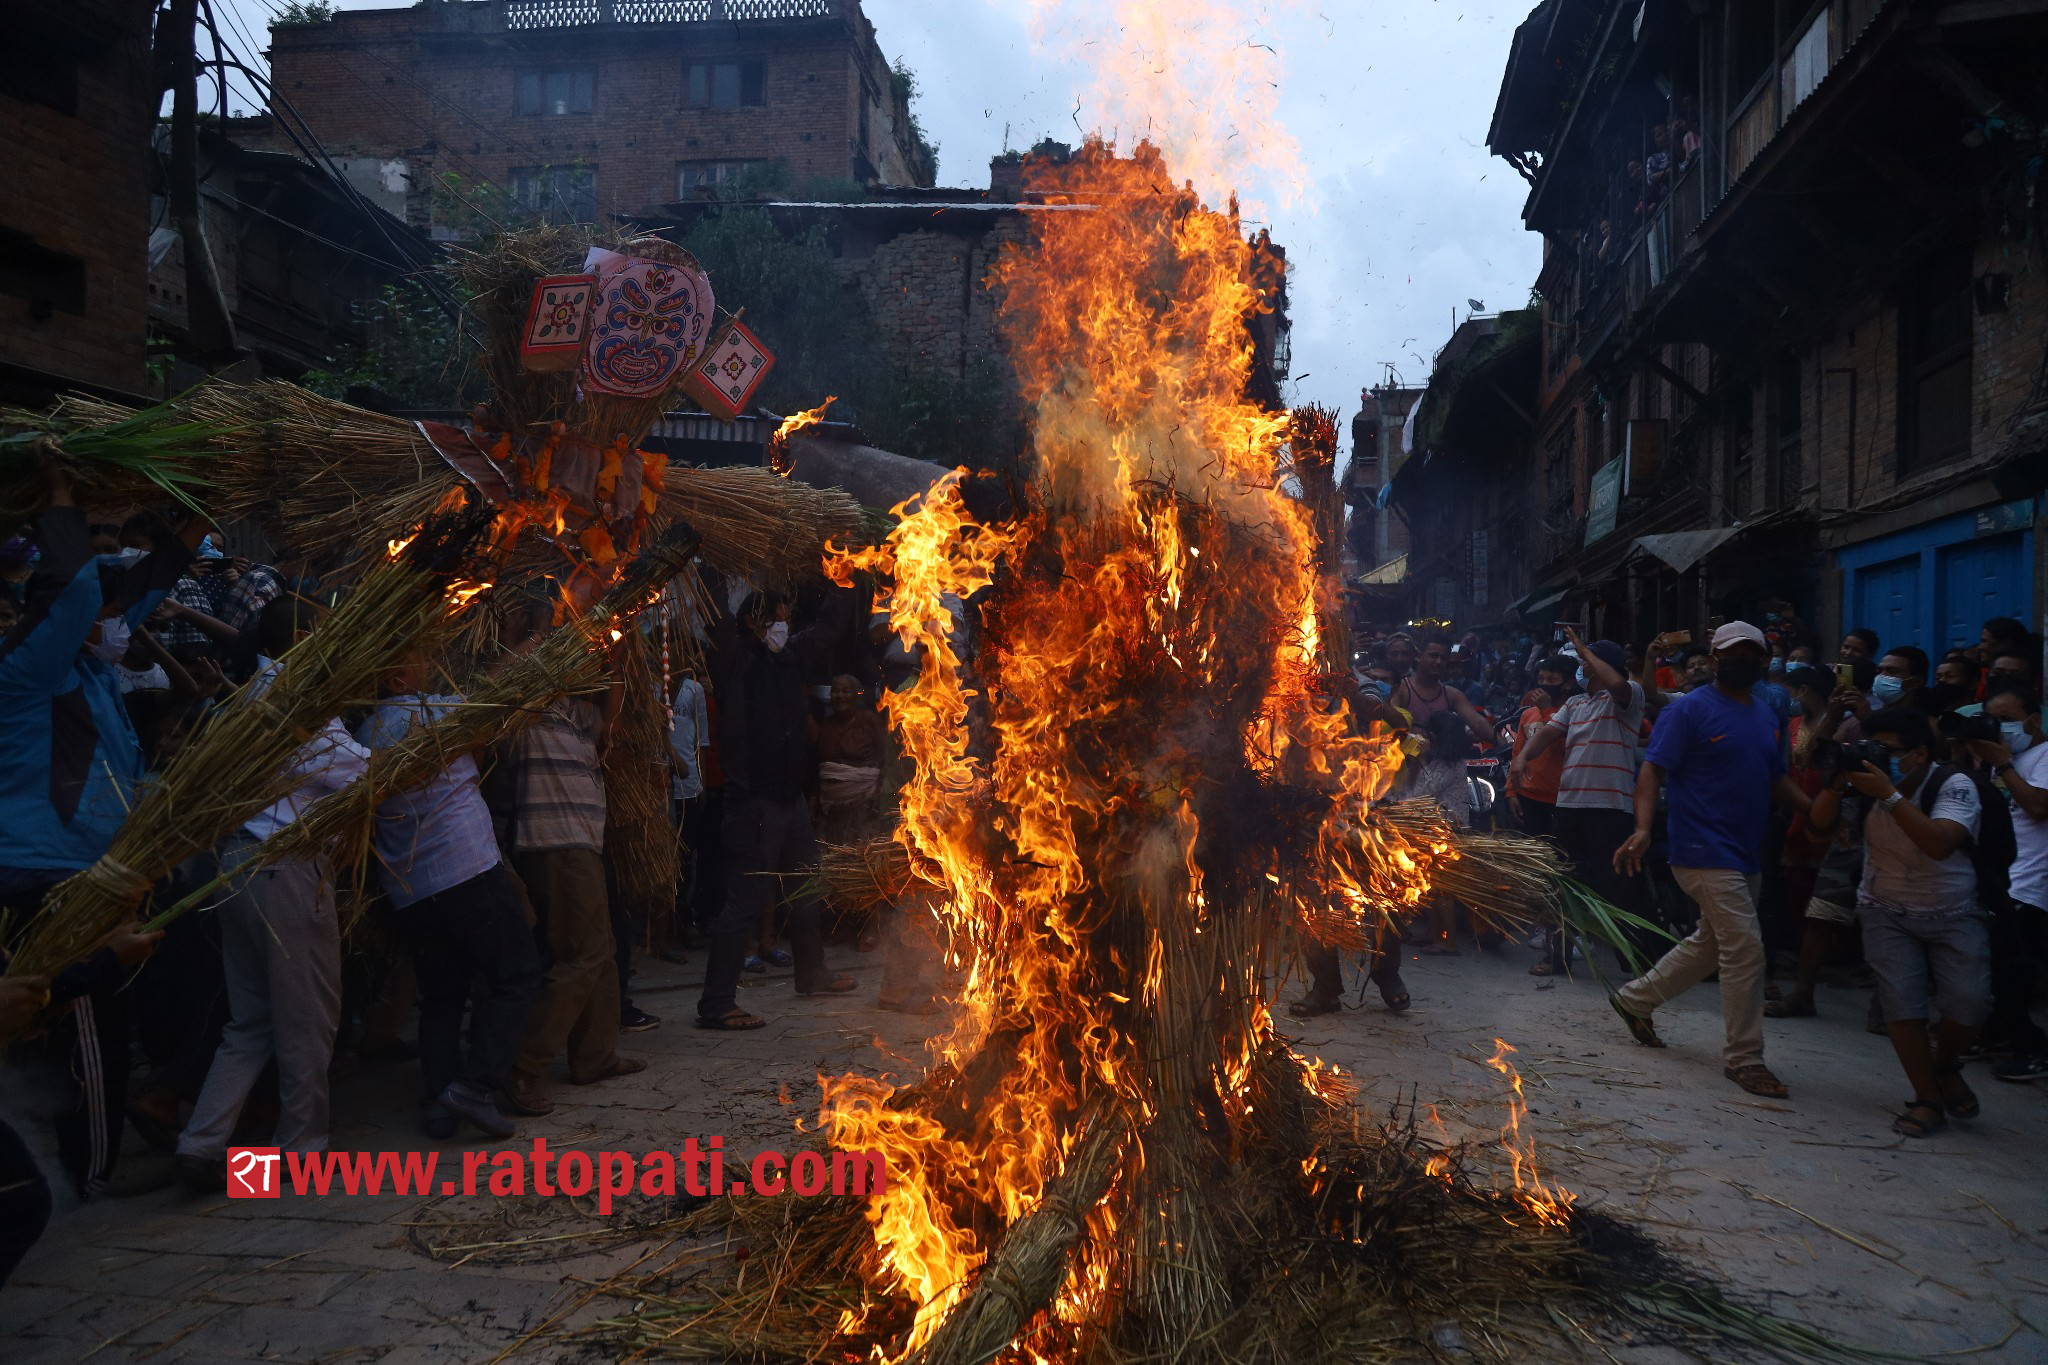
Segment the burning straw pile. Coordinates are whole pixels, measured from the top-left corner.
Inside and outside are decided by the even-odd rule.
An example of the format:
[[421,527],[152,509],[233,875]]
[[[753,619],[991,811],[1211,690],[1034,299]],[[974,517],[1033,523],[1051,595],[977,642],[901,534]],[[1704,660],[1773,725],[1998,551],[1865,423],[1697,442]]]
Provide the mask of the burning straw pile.
[[[1036,242],[998,262],[1007,338],[1036,417],[1037,497],[1006,525],[977,524],[952,476],[903,512],[885,546],[836,558],[834,574],[875,573],[892,629],[925,660],[915,683],[883,701],[914,774],[902,791],[901,860],[842,850],[827,871],[884,890],[912,875],[928,882],[964,986],[924,1079],[904,1087],[859,1074],[825,1080],[820,1139],[836,1151],[880,1153],[889,1182],[877,1195],[712,1203],[688,1230],[726,1235],[739,1264],[723,1283],[680,1266],[610,1286],[638,1309],[593,1329],[633,1356],[725,1356],[751,1360],[876,1359],[925,1365],[1425,1359],[1459,1337],[1473,1353],[1504,1361],[1576,1334],[1572,1321],[1651,1321],[1680,1336],[1696,1318],[1737,1325],[1672,1287],[1640,1245],[1541,1181],[1518,1139],[1510,1188],[1482,1187],[1403,1124],[1363,1127],[1342,1095],[1276,1033],[1269,995],[1292,932],[1357,947],[1440,886],[1523,909],[1553,868],[1528,849],[1462,851],[1451,828],[1418,808],[1380,808],[1399,764],[1396,736],[1356,731],[1333,686],[1316,513],[1278,475],[1290,417],[1246,404],[1244,320],[1264,306],[1239,222],[1198,204],[1148,147],[1124,160],[1093,144],[1043,188],[1095,209],[1035,219]],[[949,601],[977,601],[982,641],[972,662],[959,657]]]

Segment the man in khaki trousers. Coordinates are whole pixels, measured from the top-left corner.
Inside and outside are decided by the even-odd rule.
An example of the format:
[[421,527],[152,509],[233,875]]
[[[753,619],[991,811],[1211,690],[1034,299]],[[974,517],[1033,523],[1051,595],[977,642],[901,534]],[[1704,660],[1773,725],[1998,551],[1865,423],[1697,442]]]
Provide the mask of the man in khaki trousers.
[[1668,782],[1668,851],[1674,879],[1700,907],[1699,927],[1644,975],[1624,985],[1610,1001],[1639,1043],[1663,1048],[1651,1018],[1656,1009],[1718,971],[1725,1028],[1724,1075],[1752,1094],[1783,1099],[1789,1091],[1763,1063],[1762,1010],[1766,959],[1756,913],[1756,888],[1769,805],[1774,796],[1795,812],[1803,812],[1811,800],[1787,775],[1776,715],[1752,690],[1763,674],[1768,651],[1760,629],[1740,621],[1721,625],[1712,637],[1715,683],[1680,696],[1657,716],[1634,796],[1635,832],[1614,854],[1615,866],[1633,876],[1649,848],[1658,795]]

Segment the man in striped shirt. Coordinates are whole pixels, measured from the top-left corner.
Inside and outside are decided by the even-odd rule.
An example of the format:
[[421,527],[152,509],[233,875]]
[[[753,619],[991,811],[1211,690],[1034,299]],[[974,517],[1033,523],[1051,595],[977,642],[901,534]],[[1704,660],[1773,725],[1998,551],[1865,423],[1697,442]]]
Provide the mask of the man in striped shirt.
[[599,698],[576,696],[559,699],[515,743],[513,863],[533,907],[549,960],[543,994],[530,1016],[516,1066],[506,1088],[506,1108],[526,1117],[550,1112],[553,1105],[538,1092],[541,1075],[566,1048],[571,1082],[584,1085],[645,1070],[645,1062],[616,1053],[620,1021],[619,986],[603,856],[606,811],[601,748],[607,713]]
[[[1559,781],[1553,836],[1573,866],[1574,876],[1609,901],[1625,909],[1640,910],[1637,878],[1620,875],[1613,866],[1613,855],[1632,833],[1639,746],[1646,705],[1644,687],[1627,676],[1625,650],[1613,641],[1601,640],[1587,646],[1574,629],[1566,632],[1579,660],[1576,681],[1580,691],[1566,701],[1550,719],[1537,725],[1511,769],[1511,779],[1526,783],[1533,764],[1551,748],[1562,743],[1565,761]],[[1562,931],[1550,932],[1548,960],[1534,965],[1532,975],[1552,975],[1565,971],[1567,944]]]

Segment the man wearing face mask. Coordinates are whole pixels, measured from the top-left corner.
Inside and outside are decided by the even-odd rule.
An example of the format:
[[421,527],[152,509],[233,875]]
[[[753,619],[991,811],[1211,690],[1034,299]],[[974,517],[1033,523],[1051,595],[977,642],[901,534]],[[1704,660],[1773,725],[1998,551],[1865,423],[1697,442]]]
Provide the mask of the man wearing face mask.
[[713,664],[726,792],[721,837],[727,863],[725,905],[710,932],[704,984],[696,1018],[699,1028],[730,1031],[760,1028],[767,1021],[738,1007],[736,992],[750,937],[757,933],[765,913],[789,895],[788,930],[795,961],[795,989],[799,995],[846,994],[858,987],[853,977],[828,972],[824,961],[822,905],[806,880],[816,863],[817,848],[806,795],[811,776],[809,686],[813,672],[822,672],[834,649],[863,617],[855,591],[831,590],[819,622],[800,632],[792,632],[789,602],[778,593],[753,593],[719,622]]
[[1672,876],[1701,909],[1699,928],[1644,975],[1623,986],[1610,1001],[1640,1044],[1663,1047],[1651,1018],[1656,1009],[1718,971],[1725,1028],[1724,1075],[1752,1094],[1780,1099],[1789,1092],[1763,1063],[1764,950],[1756,913],[1757,884],[1770,800],[1774,797],[1795,813],[1804,812],[1812,801],[1788,776],[1775,715],[1751,692],[1765,670],[1766,644],[1757,627],[1739,621],[1723,624],[1714,633],[1715,684],[1677,698],[1659,717],[1634,795],[1635,831],[1613,856],[1617,869],[1637,873],[1649,848],[1659,792],[1669,781],[1669,841]]
[[1926,685],[1929,671],[1927,655],[1916,647],[1908,645],[1892,648],[1879,660],[1878,673],[1872,688],[1873,705],[1879,709],[1901,705],[1915,704],[1919,694]]
[[[1909,707],[1892,707],[1871,717],[1864,729],[1889,752],[1886,772],[1868,761],[1842,779],[1873,803],[1864,825],[1865,866],[1856,904],[1866,958],[1877,978],[1886,1029],[1914,1092],[1892,1128],[1903,1137],[1926,1138],[1945,1127],[1947,1118],[1975,1119],[1981,1106],[1962,1076],[1962,1061],[1991,1012],[1990,940],[1979,871],[2011,866],[2013,829],[2003,801],[1970,770],[1938,764],[1940,742],[1927,716]],[[1832,829],[1840,800],[1837,781],[1813,799],[1812,822],[1819,831]],[[1940,1015],[1938,1044],[1929,1044],[1930,1007]]]
[[2011,1052],[1990,1067],[1995,1078],[2016,1083],[2048,1079],[2048,1038],[2028,1012],[2041,971],[2048,967],[2048,743],[2044,743],[2039,695],[2028,683],[1994,680],[1984,710],[2001,724],[2001,740],[1970,742],[1971,755],[2002,782],[2010,797],[2017,853],[2011,869],[2008,902],[1993,918],[1993,1014],[1985,1033]]

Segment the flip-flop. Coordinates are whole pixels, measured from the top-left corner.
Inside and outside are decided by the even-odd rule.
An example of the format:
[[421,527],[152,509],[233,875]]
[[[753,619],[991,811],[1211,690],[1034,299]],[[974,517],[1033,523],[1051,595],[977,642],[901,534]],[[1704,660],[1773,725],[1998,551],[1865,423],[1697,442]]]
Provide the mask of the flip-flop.
[[736,1006],[723,1014],[715,1017],[698,1016],[696,1026],[700,1029],[723,1031],[742,1031],[763,1028],[767,1021],[763,1018],[752,1015]]
[[1608,1000],[1612,1008],[1622,1019],[1636,1042],[1647,1047],[1663,1049],[1666,1045],[1657,1033],[1654,1024],[1650,1019],[1637,1015],[1628,1009],[1616,995],[1609,995]]
[[1289,1013],[1298,1018],[1310,1018],[1338,1012],[1342,1005],[1336,1000],[1325,997],[1310,995],[1296,1001],[1288,1006]]

